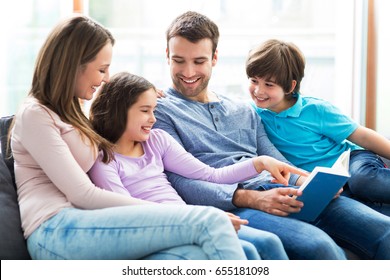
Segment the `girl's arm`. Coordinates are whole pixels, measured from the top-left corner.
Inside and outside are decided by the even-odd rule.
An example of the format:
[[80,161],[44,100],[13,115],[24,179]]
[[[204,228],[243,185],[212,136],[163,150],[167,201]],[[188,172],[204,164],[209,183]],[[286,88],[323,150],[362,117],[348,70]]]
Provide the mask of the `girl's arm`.
[[114,160],[111,161],[107,164],[101,161],[102,157],[100,154],[98,158],[92,167],[88,172],[89,177],[95,185],[101,188],[112,192],[117,193],[123,194],[127,196],[131,196],[130,192],[124,186],[119,173],[120,173],[119,168]]
[[256,176],[259,173],[266,170],[275,178],[274,182],[275,182],[287,185],[290,176],[290,172],[300,175],[307,175],[307,173],[287,164],[268,156],[259,156],[252,159],[244,160],[232,165],[219,168],[214,168],[207,165],[197,159],[191,154],[185,151],[183,147],[173,139],[170,135],[163,131],[161,131],[160,138],[158,141],[164,141],[166,148],[162,156],[165,170],[172,172],[191,179],[205,180],[210,182],[230,184],[243,181]]
[[390,141],[386,138],[380,134],[371,129],[367,128],[363,126],[359,126],[347,139],[352,142],[358,145],[367,150],[369,150],[383,157],[390,159]]

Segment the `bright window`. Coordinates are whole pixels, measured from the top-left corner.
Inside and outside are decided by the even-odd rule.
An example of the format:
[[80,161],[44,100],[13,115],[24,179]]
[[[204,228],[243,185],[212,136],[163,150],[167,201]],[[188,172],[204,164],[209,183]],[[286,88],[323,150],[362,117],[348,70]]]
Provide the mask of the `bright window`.
[[[219,60],[213,72],[211,87],[216,92],[240,98],[248,98],[246,78],[244,64],[247,53],[251,47],[267,39],[276,38],[294,42],[304,51],[307,61],[306,73],[301,89],[303,94],[327,99],[359,121],[360,89],[354,86],[353,77],[356,65],[356,59],[362,59],[354,46],[356,21],[360,21],[360,16],[356,17],[356,5],[361,1],[355,0],[338,1],[334,0],[247,0],[243,1],[229,0],[167,0],[163,1],[147,0],[92,0],[85,1],[86,13],[110,29],[116,38],[117,42],[114,50],[111,74],[124,70],[144,76],[160,88],[167,88],[170,84],[169,70],[165,57],[165,31],[169,24],[177,15],[188,10],[198,11],[208,16],[217,23],[220,29]],[[0,115],[11,114],[15,112],[21,101],[28,94],[36,55],[48,32],[61,17],[71,12],[71,1],[59,0],[13,0],[9,9],[12,13],[12,19],[3,20],[2,25],[12,25],[14,28],[5,31],[5,47],[2,43],[1,72],[1,96]]]

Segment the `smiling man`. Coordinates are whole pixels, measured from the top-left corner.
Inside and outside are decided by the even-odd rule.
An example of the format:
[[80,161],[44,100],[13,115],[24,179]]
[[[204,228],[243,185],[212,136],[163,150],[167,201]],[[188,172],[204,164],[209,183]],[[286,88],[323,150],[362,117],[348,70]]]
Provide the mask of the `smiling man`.
[[[269,140],[260,119],[250,105],[213,92],[208,87],[213,68],[218,60],[217,48],[219,36],[218,26],[205,16],[195,12],[186,12],[175,19],[166,32],[167,48],[166,53],[171,75],[172,85],[166,92],[166,98],[159,98],[156,114],[157,121],[154,127],[167,131],[188,151],[200,160],[213,167],[221,167],[262,155],[268,155],[284,162],[288,162]],[[290,259],[345,259],[345,254],[336,241],[363,258],[390,258],[390,229],[384,229],[390,225],[390,219],[358,202],[345,197],[334,199],[315,223],[315,225],[287,217],[291,213],[298,212],[303,205],[291,196],[300,195],[296,187],[305,179],[291,173],[288,186],[273,184],[268,172],[263,172],[253,179],[233,185],[224,185],[188,179],[172,173],[167,173],[172,184],[185,201],[190,204],[210,205],[230,211],[244,219],[249,220],[249,226],[274,233],[280,238]],[[253,237],[239,236],[249,241]],[[365,233],[360,232],[364,227]]]

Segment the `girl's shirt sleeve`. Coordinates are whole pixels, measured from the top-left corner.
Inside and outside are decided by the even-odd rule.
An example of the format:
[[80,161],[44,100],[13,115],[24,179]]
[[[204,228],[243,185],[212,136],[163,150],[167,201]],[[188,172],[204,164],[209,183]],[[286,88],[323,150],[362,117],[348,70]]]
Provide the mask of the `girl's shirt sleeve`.
[[156,130],[156,140],[160,150],[165,170],[175,173],[187,178],[207,181],[216,183],[227,184],[232,184],[237,182],[244,181],[257,175],[258,174],[253,164],[253,161],[249,159],[232,165],[220,168],[214,168],[207,165],[197,159],[185,150],[176,140],[163,130]]

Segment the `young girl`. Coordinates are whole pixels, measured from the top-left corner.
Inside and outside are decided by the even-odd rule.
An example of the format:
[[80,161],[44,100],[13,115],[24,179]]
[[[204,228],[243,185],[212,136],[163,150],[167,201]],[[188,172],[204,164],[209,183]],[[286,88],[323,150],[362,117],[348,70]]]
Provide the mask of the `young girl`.
[[22,224],[30,255],[34,259],[246,259],[239,241],[229,220],[224,212],[210,207],[198,207],[182,205],[172,206],[159,206],[143,200],[106,191],[96,187],[88,177],[86,173],[94,163],[98,154],[97,147],[109,147],[111,144],[94,132],[80,105],[80,99],[90,100],[98,87],[109,80],[109,68],[111,61],[114,39],[109,31],[90,18],[80,15],[75,15],[59,23],[49,35],[38,55],[29,96],[16,116],[11,139],[12,152],[15,160],[15,173]]
[[275,40],[269,40],[250,51],[246,63],[246,72],[250,82],[249,91],[255,107],[263,122],[269,138],[288,160],[298,167],[310,171],[316,166],[330,167],[343,152],[349,149],[352,151],[350,158],[350,169],[351,177],[346,188],[346,194],[364,202],[386,215],[390,216],[390,171],[378,155],[390,159],[390,141],[374,131],[358,124],[335,107],[326,101],[311,97],[305,97],[300,95],[300,84],[304,75],[305,59],[302,53],[294,44]]
[[[290,172],[303,173],[295,168],[269,157],[263,156],[223,168],[216,169],[202,163],[190,154],[165,131],[152,128],[156,120],[153,112],[157,104],[157,95],[154,86],[145,79],[128,73],[122,72],[113,76],[109,83],[103,86],[100,93],[91,106],[90,119],[96,131],[106,139],[115,144],[113,150],[103,148],[99,158],[89,172],[89,176],[96,185],[112,191],[136,198],[159,203],[184,205],[185,203],[173,188],[165,175],[164,170],[170,171],[189,178],[224,183],[232,183],[250,178],[265,169],[271,172],[277,181],[286,184]],[[274,258],[287,258],[280,241],[274,234],[251,229],[244,229],[244,231],[251,230],[260,237],[264,236],[265,247],[274,252],[261,254],[269,258],[273,254]]]

